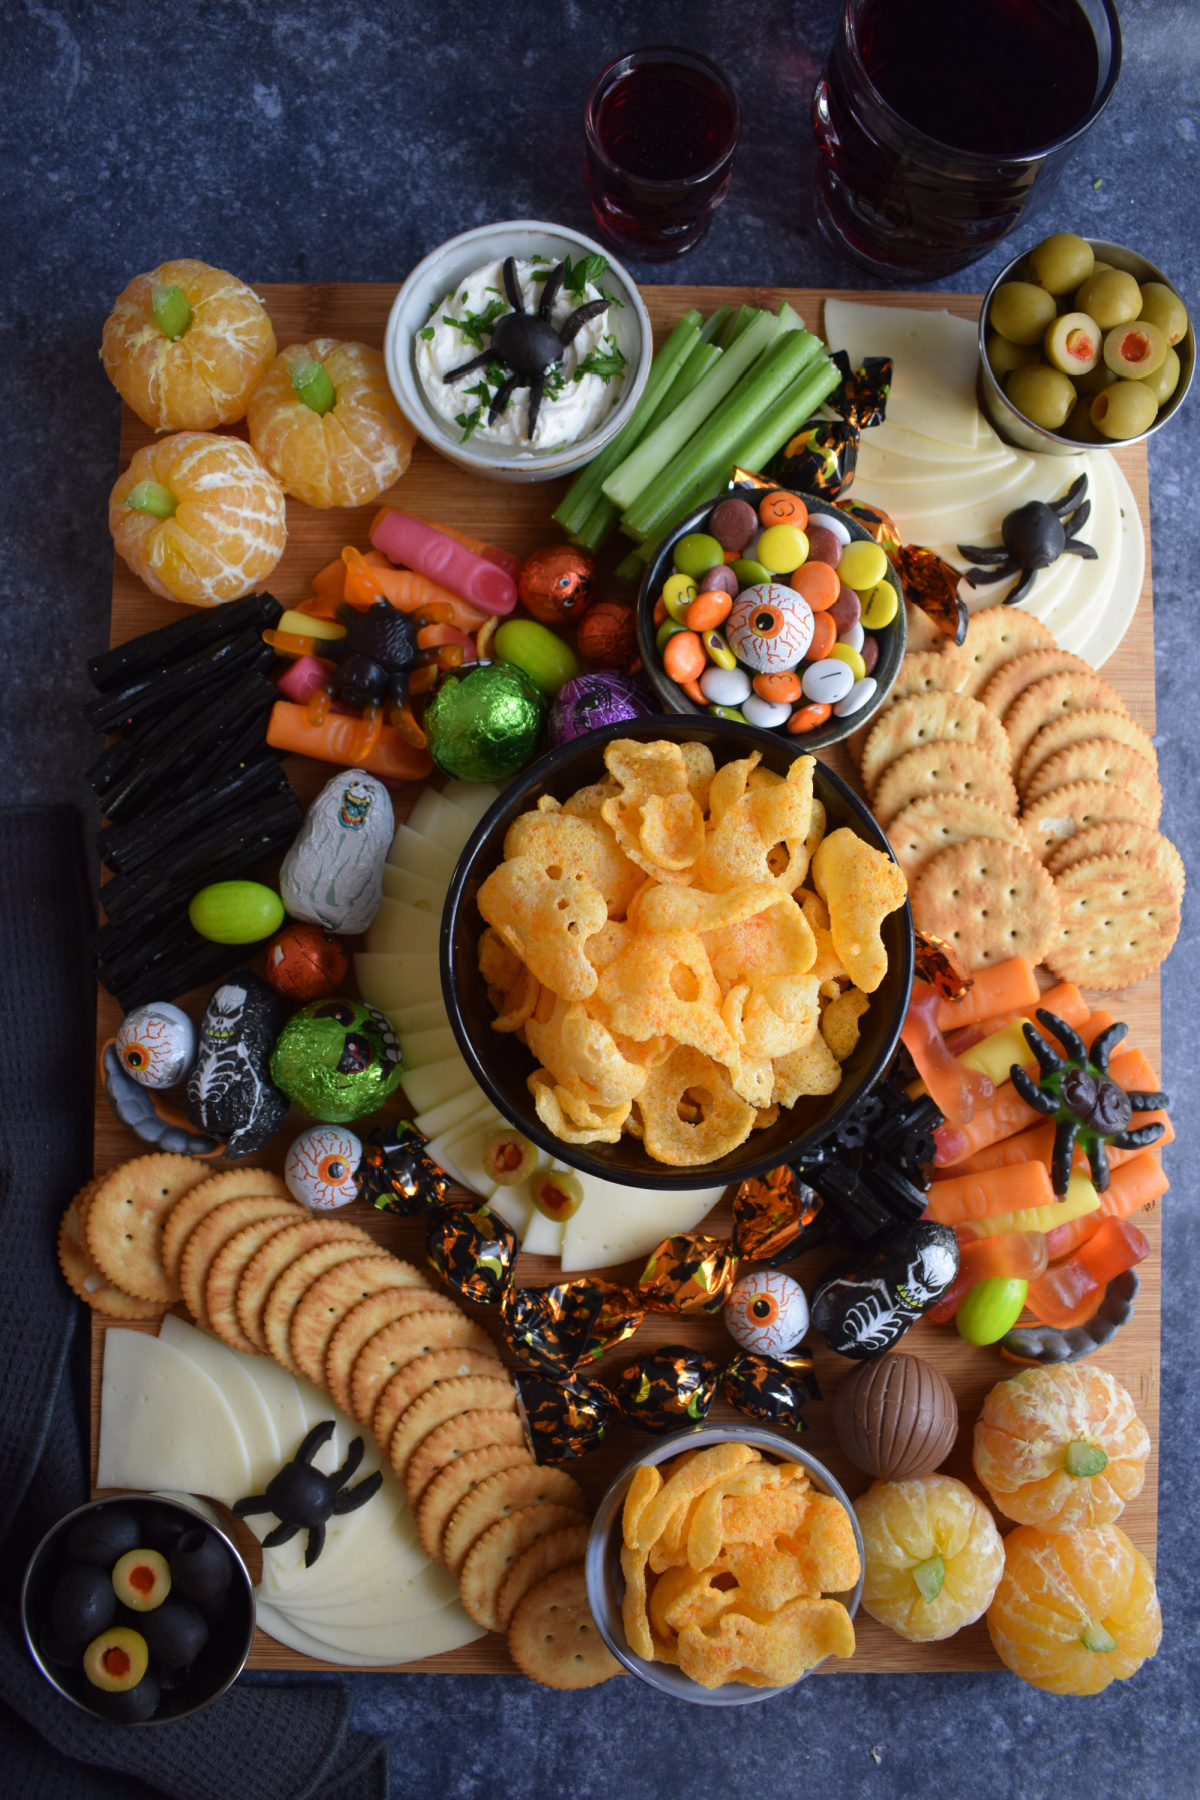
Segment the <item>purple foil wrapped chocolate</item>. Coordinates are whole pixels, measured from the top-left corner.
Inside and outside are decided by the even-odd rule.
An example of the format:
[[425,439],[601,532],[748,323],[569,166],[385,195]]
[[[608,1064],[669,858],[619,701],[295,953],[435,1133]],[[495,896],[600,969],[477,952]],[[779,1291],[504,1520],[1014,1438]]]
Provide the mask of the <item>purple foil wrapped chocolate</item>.
[[595,729],[653,714],[656,709],[649,687],[642,678],[615,670],[601,669],[582,674],[564,685],[554,699],[549,718],[548,737],[552,748],[557,749],[575,738]]

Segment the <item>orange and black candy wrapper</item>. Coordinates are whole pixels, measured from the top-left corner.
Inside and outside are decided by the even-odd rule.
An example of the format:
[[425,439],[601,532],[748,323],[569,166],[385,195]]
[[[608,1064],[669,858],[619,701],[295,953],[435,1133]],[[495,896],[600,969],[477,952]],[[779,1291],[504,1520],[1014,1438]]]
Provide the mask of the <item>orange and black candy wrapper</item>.
[[962,999],[973,985],[973,980],[957,951],[945,940],[931,933],[917,930],[915,934],[914,984],[920,982],[935,987],[942,999],[951,1002]]
[[577,1458],[599,1447],[614,1413],[613,1396],[602,1383],[561,1383],[540,1375],[521,1373],[516,1378],[518,1409],[534,1459],[538,1464],[553,1464]]
[[889,552],[904,584],[907,598],[924,612],[944,635],[957,645],[963,644],[969,622],[968,608],[959,595],[960,572],[930,549],[915,545],[906,545]]
[[518,1245],[515,1233],[498,1215],[483,1205],[474,1211],[440,1208],[431,1216],[427,1237],[427,1261],[453,1292],[464,1300],[484,1305],[498,1305],[512,1284]]
[[669,1238],[657,1247],[646,1264],[635,1290],[637,1301],[650,1310],[691,1316],[716,1313],[720,1310],[732,1287],[738,1259],[727,1242],[695,1233],[682,1233]]
[[784,1164],[759,1177],[752,1177],[741,1184],[735,1197],[732,1247],[737,1257],[747,1260],[766,1261],[778,1258],[819,1216],[822,1202],[809,1186],[799,1182],[793,1170]]
[[714,1360],[683,1345],[665,1345],[625,1366],[612,1385],[613,1396],[624,1419],[637,1428],[656,1436],[688,1426],[703,1423],[714,1401],[721,1370]]
[[600,1278],[585,1278],[544,1288],[514,1288],[503,1296],[499,1328],[506,1344],[516,1361],[562,1380],[570,1379],[583,1364],[594,1362],[635,1332],[645,1316],[645,1309],[626,1289]]
[[355,1178],[359,1194],[383,1212],[406,1216],[445,1205],[450,1185],[449,1178],[425,1151],[425,1137],[411,1122],[401,1119],[370,1134],[364,1142],[363,1157]]
[[758,1422],[784,1426],[798,1433],[808,1429],[801,1410],[808,1402],[822,1399],[815,1375],[812,1351],[797,1349],[778,1359],[752,1352],[740,1353],[726,1368],[722,1381],[722,1397],[738,1411]]

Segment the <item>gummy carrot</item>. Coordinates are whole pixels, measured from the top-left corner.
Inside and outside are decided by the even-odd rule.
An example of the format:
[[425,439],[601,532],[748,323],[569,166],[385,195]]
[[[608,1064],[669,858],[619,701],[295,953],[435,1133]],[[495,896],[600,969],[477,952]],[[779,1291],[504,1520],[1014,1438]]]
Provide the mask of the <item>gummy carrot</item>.
[[[946,1169],[947,1178],[982,1172],[1020,1162],[1035,1160],[1051,1167],[1056,1126],[1054,1121],[1048,1119],[1035,1127],[1000,1141]],[[1132,1129],[1159,1122],[1164,1125],[1164,1134],[1156,1143],[1156,1148],[1172,1142],[1176,1136],[1167,1112],[1158,1110],[1134,1114],[1131,1121]],[[1141,1150],[1122,1150],[1110,1145],[1108,1151],[1110,1166],[1114,1168],[1135,1156],[1141,1154]],[[1088,1166],[1086,1153],[1076,1145],[1072,1166],[1085,1171]]]
[[1040,993],[1032,965],[1024,957],[1015,957],[975,973],[971,987],[960,1001],[941,1001],[936,1022],[943,1032],[970,1025],[999,1013],[1023,1011],[1040,1003]]
[[1101,1209],[1107,1216],[1124,1218],[1160,1197],[1169,1188],[1169,1181],[1158,1158],[1149,1150],[1144,1150],[1112,1170],[1109,1188],[1099,1196]]
[[[348,767],[360,766],[384,779],[415,780],[432,774],[433,764],[428,752],[411,747],[392,726],[370,727],[360,718],[329,712],[318,724],[311,720],[307,707],[281,700],[273,706],[266,739],[272,747]],[[363,749],[373,734],[375,742],[364,754]]]
[[1109,1074],[1125,1092],[1159,1092],[1159,1078],[1143,1052],[1134,1046],[1120,1051],[1110,1059]]
[[1092,1236],[1103,1222],[1104,1214],[1099,1210],[1063,1225],[1055,1227],[1045,1234],[1048,1258],[1052,1263],[1070,1255]]
[[914,980],[910,1002],[900,1035],[927,1090],[951,1127],[966,1125],[992,1098],[995,1090],[991,1074],[969,1066],[949,1053],[935,1017],[942,1000],[933,984]]
[[1015,1023],[1030,1022],[1047,1041],[1053,1041],[1048,1032],[1033,1015],[1039,1007],[1049,1010],[1077,1031],[1081,1031],[1089,1016],[1087,1004],[1074,983],[1061,983],[1042,994],[1035,1006],[996,1015],[960,1030],[947,1038],[948,1047],[958,1057],[990,1036]]
[[929,1189],[925,1216],[947,1225],[1051,1204],[1055,1198],[1048,1168],[1039,1161],[1028,1161],[952,1179],[935,1181]]

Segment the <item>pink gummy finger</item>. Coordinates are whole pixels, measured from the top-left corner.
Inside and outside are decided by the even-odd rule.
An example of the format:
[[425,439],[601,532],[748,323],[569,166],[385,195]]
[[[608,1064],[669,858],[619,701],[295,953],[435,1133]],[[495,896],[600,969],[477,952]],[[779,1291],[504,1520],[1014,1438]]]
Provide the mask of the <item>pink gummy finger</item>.
[[506,571],[460,545],[435,528],[401,512],[385,509],[375,519],[370,534],[372,543],[393,562],[435,580],[462,599],[491,614],[500,616],[510,614],[517,602],[517,585]]

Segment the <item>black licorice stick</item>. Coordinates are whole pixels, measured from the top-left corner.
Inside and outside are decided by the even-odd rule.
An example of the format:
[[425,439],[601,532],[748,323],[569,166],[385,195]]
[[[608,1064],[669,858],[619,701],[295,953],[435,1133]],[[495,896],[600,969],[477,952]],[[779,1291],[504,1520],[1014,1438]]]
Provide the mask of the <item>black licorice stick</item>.
[[265,806],[255,799],[233,817],[217,820],[200,832],[192,834],[172,852],[154,860],[151,865],[130,875],[118,875],[106,884],[101,896],[108,918],[115,921],[145,907],[160,909],[167,903],[163,897],[185,889],[187,899],[200,888],[219,878],[208,873],[209,862],[218,861],[224,864],[242,843],[293,821],[297,829],[302,815],[299,803],[292,790]]
[[199,986],[214,983],[255,953],[257,945],[221,945],[198,939],[190,948],[179,954],[165,956],[113,990],[125,1013],[147,1002],[163,999],[173,1000]]
[[209,681],[198,685],[182,702],[166,705],[151,716],[139,722],[134,730],[114,738],[102,755],[87,771],[87,779],[102,800],[122,778],[132,773],[137,765],[159,757],[161,751],[178,737],[181,722],[188,720],[198,710],[215,704],[230,687],[230,676],[222,669],[217,667]]
[[202,827],[212,815],[250,800],[283,793],[287,784],[276,756],[268,754],[251,761],[184,802],[174,802],[146,814],[124,826],[108,825],[96,835],[96,847],[102,861],[116,874],[127,874],[160,853],[164,853],[181,837]]
[[180,701],[195,687],[207,684],[219,670],[231,671],[249,666],[269,667],[274,660],[274,652],[262,642],[260,633],[249,630],[234,635],[184,662],[156,671],[86,704],[83,710],[85,718],[95,731],[131,730],[150,711],[169,701]]
[[242,732],[242,720],[250,706],[267,711],[277,697],[275,688],[257,671],[251,671],[192,713],[190,708],[181,709],[180,722],[152,756],[127,773],[102,800],[108,818],[121,822],[157,803],[153,797],[160,789],[166,794],[173,793],[196,766],[209,756],[214,745],[232,731]]
[[152,668],[179,660],[249,627],[274,628],[284,609],[272,595],[265,593],[199,612],[134,638],[90,660],[86,665],[89,678],[97,690],[106,690],[131,681]]
[[[266,737],[271,711],[277,699],[277,691],[269,684],[265,684],[265,694],[255,697],[205,750],[173,789],[177,798],[184,799],[267,750]],[[271,754],[281,763],[279,753],[272,750]]]

